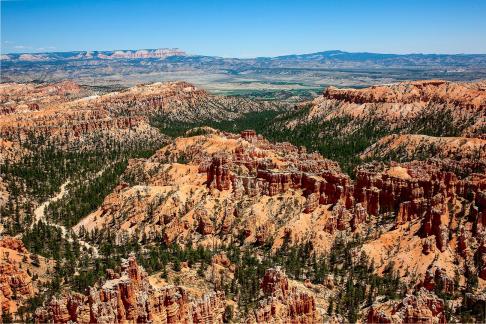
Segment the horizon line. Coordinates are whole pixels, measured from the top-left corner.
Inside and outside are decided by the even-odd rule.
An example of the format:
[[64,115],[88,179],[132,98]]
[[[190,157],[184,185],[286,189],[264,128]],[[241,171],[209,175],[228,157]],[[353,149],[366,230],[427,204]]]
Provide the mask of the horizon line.
[[316,54],[333,52],[337,52],[353,54],[368,54],[391,55],[401,56],[412,55],[440,55],[449,56],[486,55],[486,53],[467,53],[463,52],[459,53],[443,53],[437,52],[433,53],[419,52],[393,53],[387,53],[368,51],[348,51],[336,49],[324,50],[313,52],[283,54],[271,56],[250,56],[246,57],[213,55],[209,54],[201,54],[191,53],[177,47],[160,47],[158,48],[147,48],[125,49],[115,49],[93,50],[72,50],[50,51],[26,52],[17,52],[1,53],[1,55],[11,55],[34,54],[70,53],[73,52],[105,52],[128,51],[155,50],[178,50],[184,52],[188,56],[203,56],[224,58],[233,59],[247,59],[270,58],[289,56],[295,56]]

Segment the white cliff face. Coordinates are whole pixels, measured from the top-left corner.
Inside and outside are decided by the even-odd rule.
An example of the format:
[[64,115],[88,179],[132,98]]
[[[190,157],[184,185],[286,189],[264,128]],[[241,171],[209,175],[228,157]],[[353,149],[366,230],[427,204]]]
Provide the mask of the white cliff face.
[[[147,58],[166,58],[172,56],[186,56],[188,53],[176,48],[163,48],[159,49],[123,50],[96,52],[86,51],[88,52],[80,52],[77,55],[65,58],[61,58],[64,60],[73,59],[79,60],[80,59],[134,59]],[[12,55],[3,54],[0,60],[11,61],[47,61],[59,59],[58,57],[53,56],[48,53],[28,54]]]

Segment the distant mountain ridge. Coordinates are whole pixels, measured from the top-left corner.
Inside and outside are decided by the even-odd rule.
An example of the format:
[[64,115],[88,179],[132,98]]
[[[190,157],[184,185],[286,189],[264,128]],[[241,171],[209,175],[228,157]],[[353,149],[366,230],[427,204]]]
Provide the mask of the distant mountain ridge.
[[5,54],[1,56],[1,72],[0,82],[57,82],[68,79],[84,84],[110,86],[132,86],[142,83],[181,80],[188,81],[220,94],[251,94],[265,98],[284,96],[288,97],[311,96],[324,87],[331,85],[339,87],[362,87],[411,80],[430,80],[437,79],[453,81],[474,81],[486,79],[486,54],[402,54],[354,53],[335,50],[304,54],[296,54],[272,57],[235,58],[201,55],[186,52],[176,48],[100,51],[80,51],[66,52]]
[[438,57],[436,58],[445,57],[469,57],[486,56],[486,54],[438,54],[430,53],[432,54],[420,53],[394,54],[388,53],[360,52],[349,52],[338,50],[330,50],[328,51],[316,52],[312,53],[300,54],[294,54],[278,56],[274,58],[283,59],[292,59],[299,58],[306,59],[327,58],[354,59],[381,59],[403,57]]
[[279,65],[285,66],[289,64],[302,66],[310,64],[317,66],[339,63],[363,63],[388,66],[393,64],[404,65],[440,65],[463,66],[477,65],[482,67],[486,66],[486,54],[424,54],[420,53],[406,54],[391,54],[364,52],[347,52],[339,50],[333,50],[304,54],[294,54],[271,57],[241,58],[225,58],[216,56],[198,55],[191,55],[182,50],[175,48],[162,48],[158,49],[121,50],[103,51],[82,51],[60,52],[30,53],[17,53],[5,54],[1,56],[2,61],[20,62],[25,61],[56,61],[110,59],[166,59],[178,56],[178,61],[187,62],[201,61],[214,63],[219,62],[237,62],[254,64],[263,66],[268,65],[272,66]]
[[25,61],[41,61],[64,60],[101,59],[137,59],[156,58],[163,59],[172,56],[183,56],[187,55],[185,52],[176,48],[161,48],[159,49],[150,49],[128,50],[98,51],[81,51],[59,52],[31,53],[21,53],[5,54],[1,56],[2,60]]

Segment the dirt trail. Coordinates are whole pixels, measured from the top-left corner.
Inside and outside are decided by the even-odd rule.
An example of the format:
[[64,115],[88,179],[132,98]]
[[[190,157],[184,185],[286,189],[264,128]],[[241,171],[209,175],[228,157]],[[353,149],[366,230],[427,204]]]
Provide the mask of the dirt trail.
[[44,202],[38,207],[34,210],[34,222],[31,224],[31,228],[37,223],[42,220],[46,222],[45,215],[45,211],[48,206],[53,202],[55,202],[61,199],[66,195],[67,191],[66,187],[70,182],[70,180],[68,180],[62,184],[58,193]]
[[[40,221],[42,221],[61,230],[63,238],[64,238],[71,243],[75,241],[70,237],[68,237],[68,230],[65,226],[50,222],[46,217],[46,209],[50,204],[59,200],[63,198],[68,192],[67,187],[71,181],[69,179],[61,185],[60,190],[56,195],[50,198],[44,202],[38,207],[34,211],[34,220],[31,226],[31,228]],[[92,251],[92,256],[96,258],[99,256],[98,249],[94,246],[85,241],[78,239],[78,243],[88,249]],[[105,169],[104,169],[95,174],[98,176],[102,174]]]

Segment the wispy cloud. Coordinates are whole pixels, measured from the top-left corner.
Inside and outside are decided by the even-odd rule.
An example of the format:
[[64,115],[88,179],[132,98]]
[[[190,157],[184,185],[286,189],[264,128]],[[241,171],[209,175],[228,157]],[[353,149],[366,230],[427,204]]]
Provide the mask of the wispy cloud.
[[7,52],[11,51],[16,52],[46,52],[53,51],[57,49],[57,47],[53,46],[47,46],[35,47],[30,45],[20,44],[17,43],[12,41],[7,40],[3,40],[2,43],[2,52]]
[[54,50],[57,48],[53,46],[47,46],[45,47],[40,47],[35,49],[38,51],[49,51]]
[[31,49],[32,47],[24,45],[16,45],[12,47],[15,49],[22,50],[27,49]]

